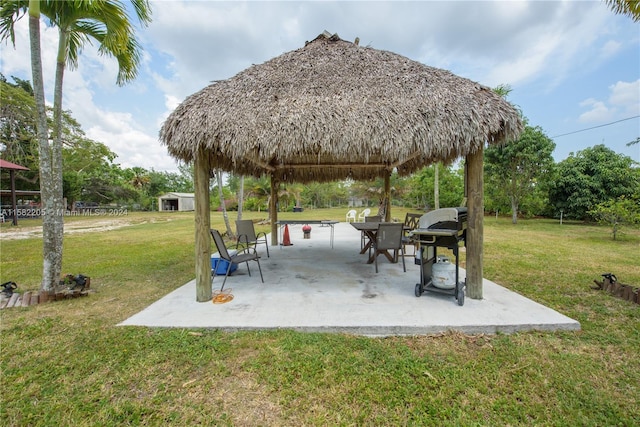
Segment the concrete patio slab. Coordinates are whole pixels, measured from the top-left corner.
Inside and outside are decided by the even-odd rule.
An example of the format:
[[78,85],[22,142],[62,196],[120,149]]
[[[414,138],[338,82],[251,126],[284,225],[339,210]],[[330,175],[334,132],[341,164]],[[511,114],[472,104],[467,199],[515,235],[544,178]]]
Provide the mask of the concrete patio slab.
[[[359,254],[360,233],[347,223],[340,223],[335,226],[334,248],[330,247],[330,227],[313,226],[310,239],[304,239],[301,226],[288,226],[293,246],[270,247],[270,255],[268,259],[264,247],[259,247],[265,283],[261,283],[255,263],[250,263],[252,276],[247,273],[246,265],[242,265],[227,280],[225,287],[234,297],[232,301],[222,304],[196,302],[195,280],[182,286],[120,324],[155,327],[212,328],[230,331],[254,329],[291,329],[299,331],[347,333],[372,336],[411,335],[433,334],[453,330],[469,334],[525,331],[532,330],[580,330],[579,322],[485,279],[482,300],[466,298],[463,306],[459,306],[453,296],[425,292],[420,298],[414,295],[415,284],[419,281],[419,266],[415,265],[411,256],[406,257],[407,273],[403,272],[402,263],[393,264],[380,256],[378,275],[373,264],[366,264],[367,256]],[[214,290],[220,289],[223,277],[214,278]]]

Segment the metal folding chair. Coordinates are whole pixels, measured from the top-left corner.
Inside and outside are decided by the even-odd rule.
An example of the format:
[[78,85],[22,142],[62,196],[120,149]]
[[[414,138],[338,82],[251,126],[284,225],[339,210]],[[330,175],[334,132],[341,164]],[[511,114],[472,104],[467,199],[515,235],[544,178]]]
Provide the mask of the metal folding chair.
[[[228,262],[227,268],[221,289],[222,292],[233,263],[238,264],[245,262],[250,276],[251,276],[249,265],[249,261],[256,261],[260,272],[262,283],[264,283],[264,281],[259,260],[259,256],[255,248],[251,247],[246,248],[234,255],[229,254],[221,234],[216,230],[210,228],[210,233],[216,246],[221,259]],[[211,280],[212,284],[215,277],[217,268],[212,268],[212,278]]]
[[237,220],[236,224],[238,240],[238,245],[245,243],[247,247],[254,245],[256,248],[259,243],[264,243],[266,248],[267,256],[270,257],[269,252],[267,236],[265,232],[261,232],[257,233],[255,231],[254,224],[252,220]]
[[398,262],[399,252],[401,252],[404,273],[406,271],[406,267],[404,257],[404,253],[402,240],[404,223],[380,223],[378,229],[376,240],[373,245],[376,273],[378,273],[378,263],[377,259],[379,254],[386,253],[390,250],[394,250],[393,262]]

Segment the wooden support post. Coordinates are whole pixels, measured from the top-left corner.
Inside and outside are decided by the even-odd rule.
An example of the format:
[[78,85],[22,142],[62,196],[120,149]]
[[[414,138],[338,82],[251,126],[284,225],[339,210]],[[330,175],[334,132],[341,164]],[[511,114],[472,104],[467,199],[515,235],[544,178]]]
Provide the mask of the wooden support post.
[[477,151],[466,156],[465,166],[467,170],[468,210],[468,222],[466,234],[466,293],[469,298],[476,299],[483,299],[483,217],[484,213],[483,194],[483,145]]
[[209,158],[205,149],[200,148],[197,153],[194,164],[195,213],[195,263],[196,285],[196,298],[198,302],[205,302],[212,300],[211,267],[210,206],[209,183],[210,185],[210,169]]
[[279,238],[277,220],[278,222],[278,191],[279,183],[272,174],[270,182],[270,202],[269,206],[271,222],[271,245],[276,247],[279,243]]

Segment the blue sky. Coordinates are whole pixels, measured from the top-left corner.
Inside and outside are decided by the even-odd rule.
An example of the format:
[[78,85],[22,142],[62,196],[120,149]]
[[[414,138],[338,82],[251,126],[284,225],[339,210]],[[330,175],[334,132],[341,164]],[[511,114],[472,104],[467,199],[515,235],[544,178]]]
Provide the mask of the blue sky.
[[[160,1],[152,1],[153,23],[137,32],[145,51],[138,79],[124,87],[116,87],[117,63],[111,58],[99,56],[94,46],[84,47],[78,69],[65,74],[64,105],[81,124],[88,137],[106,144],[119,156],[115,161],[125,167],[141,166],[148,169],[176,171],[177,165],[158,141],[158,132],[167,115],[187,96],[203,88],[212,81],[229,78],[253,64],[259,64],[285,52],[299,48],[325,30],[351,41],[359,36],[360,44],[394,52],[431,66],[447,69],[458,75],[491,87],[506,83],[513,89],[508,99],[522,110],[531,125],[540,127],[556,143],[555,158],[559,162],[572,153],[601,143],[640,162],[640,145],[625,146],[640,136],[640,27],[628,17],[613,14],[602,1],[587,1],[307,2],[258,2]],[[28,41],[28,22],[23,18],[16,27],[16,48],[7,44],[1,45],[0,70],[8,79],[13,75],[31,80]],[[57,30],[42,26],[43,62],[47,100],[52,102]]]

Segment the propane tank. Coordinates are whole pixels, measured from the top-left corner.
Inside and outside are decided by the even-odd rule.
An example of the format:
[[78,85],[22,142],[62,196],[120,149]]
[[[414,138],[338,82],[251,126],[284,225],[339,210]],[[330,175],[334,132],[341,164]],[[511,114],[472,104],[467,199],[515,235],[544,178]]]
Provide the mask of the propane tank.
[[432,284],[436,287],[442,289],[453,289],[455,286],[455,277],[456,269],[455,265],[451,263],[447,257],[438,257],[438,261],[432,265]]

